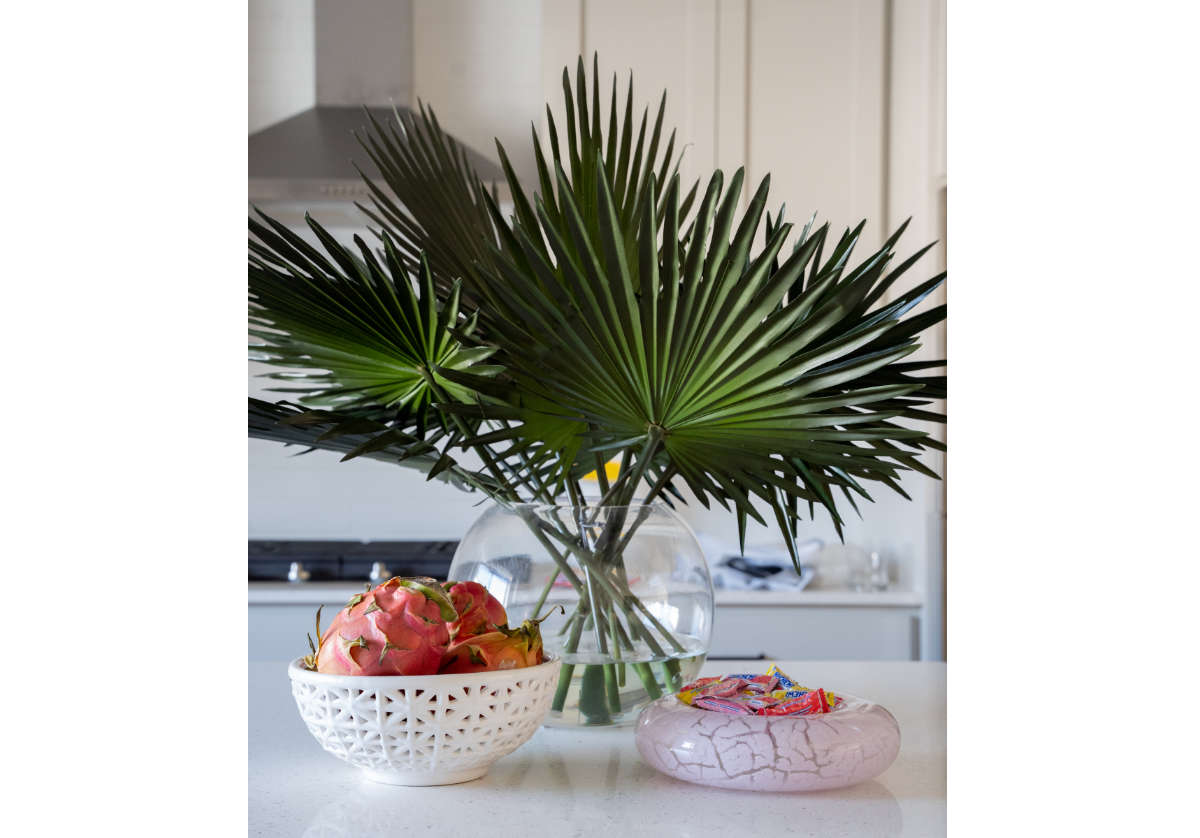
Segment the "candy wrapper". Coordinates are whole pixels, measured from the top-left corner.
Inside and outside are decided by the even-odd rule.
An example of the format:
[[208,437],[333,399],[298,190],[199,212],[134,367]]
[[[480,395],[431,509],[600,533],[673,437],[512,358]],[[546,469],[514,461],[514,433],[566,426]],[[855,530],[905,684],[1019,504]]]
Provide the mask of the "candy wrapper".
[[704,696],[696,699],[693,706],[699,707],[703,709],[732,714],[749,714],[753,712],[744,702],[726,698]]
[[744,673],[698,679],[686,685],[676,694],[680,701],[702,709],[730,714],[774,716],[818,715],[834,711],[844,700],[825,689],[801,686],[773,664],[764,675]]

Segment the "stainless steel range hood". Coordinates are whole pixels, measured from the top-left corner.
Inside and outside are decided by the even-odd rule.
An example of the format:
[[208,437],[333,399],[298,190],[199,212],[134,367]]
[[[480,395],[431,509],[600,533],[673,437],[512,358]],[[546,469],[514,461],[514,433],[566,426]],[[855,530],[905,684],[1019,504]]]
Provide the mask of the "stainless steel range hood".
[[[354,161],[369,175],[374,173],[374,166],[366,152],[352,134],[355,130],[361,134],[369,123],[361,106],[318,106],[250,135],[248,139],[249,202],[358,201],[369,196],[368,188],[350,161]],[[503,173],[498,165],[464,144],[467,160],[485,184],[503,180]],[[381,124],[396,120],[392,108],[372,106],[370,113]]]

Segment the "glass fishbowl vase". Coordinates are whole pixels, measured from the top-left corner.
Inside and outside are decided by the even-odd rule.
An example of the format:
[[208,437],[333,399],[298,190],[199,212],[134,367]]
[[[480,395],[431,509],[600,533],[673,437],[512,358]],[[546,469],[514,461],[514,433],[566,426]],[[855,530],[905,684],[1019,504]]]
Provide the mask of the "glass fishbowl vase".
[[714,611],[712,582],[703,553],[689,526],[664,503],[627,506],[555,506],[535,504],[493,506],[472,525],[458,546],[448,578],[478,581],[505,606],[510,627],[540,617],[545,651],[561,656],[563,663],[547,726],[608,726],[632,723],[646,704],[696,678],[709,648]]

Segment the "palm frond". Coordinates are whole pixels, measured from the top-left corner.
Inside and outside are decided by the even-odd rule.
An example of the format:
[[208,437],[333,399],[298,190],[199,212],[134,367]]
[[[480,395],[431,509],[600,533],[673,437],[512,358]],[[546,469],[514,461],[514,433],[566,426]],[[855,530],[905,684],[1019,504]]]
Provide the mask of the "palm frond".
[[[751,255],[769,191],[765,178],[739,220],[735,211],[744,173],[736,172],[727,187],[719,171],[709,181],[689,236],[680,235],[680,182],[675,175],[659,200],[652,174],[633,234],[637,256],[628,259],[628,230],[609,186],[603,159],[596,159],[597,227],[592,231],[562,169],[558,169],[560,222],[538,201],[536,231],[515,218],[512,233],[522,246],[525,266],[503,255],[499,266],[508,302],[492,310],[487,333],[506,361],[505,384],[510,396],[494,390],[506,418],[521,417],[504,432],[515,445],[544,440],[548,426],[565,435],[557,442],[560,456],[574,453],[576,468],[588,465],[585,455],[593,450],[641,449],[659,469],[673,468],[701,500],[733,505],[741,515],[766,523],[751,501],[761,499],[793,533],[800,501],[826,508],[839,529],[842,523],[834,487],[869,497],[861,484],[873,481],[897,489],[901,472],[926,469],[917,459],[928,434],[893,423],[898,418],[925,418],[926,388],[940,383],[895,366],[919,346],[904,316],[943,282],[940,275],[885,305],[873,293],[898,275],[886,272],[902,229],[862,262],[851,267],[850,257],[862,228],[845,232],[824,262],[817,261],[828,231],[826,226],[799,240],[785,260],[778,257],[792,226],[775,220],[761,252]],[[469,373],[442,372],[467,388],[484,386]],[[484,404],[476,414],[487,419],[498,408]],[[923,317],[923,326],[945,311]]]
[[[664,134],[665,93],[652,120],[648,109],[635,121],[631,78],[622,105],[614,77],[605,121],[596,60],[589,81],[581,58],[573,81],[564,69],[565,126],[549,121],[549,153],[534,136],[537,188],[527,192],[498,144],[514,209],[507,219],[427,107],[385,128],[375,122],[364,143],[388,188],[372,187],[380,250],[374,253],[357,237],[354,253],[310,220],[323,252],[268,218],[251,223],[251,311],[262,359],[282,368],[315,413],[252,403],[251,434],[407,463],[502,498],[578,496],[578,478],[620,454],[623,474],[605,496],[629,500],[638,487],[679,498],[683,484],[706,506],[713,502],[735,511],[741,538],[750,519],[779,526],[793,553],[801,514],[823,507],[841,532],[841,504],[871,499],[870,483],[904,494],[899,482],[909,470],[936,477],[920,457],[944,446],[907,423],[945,420],[929,406],[946,395],[941,362],[904,360],[919,347],[919,334],[946,317],[944,305],[913,313],[946,278],[942,273],[889,300],[889,291],[925,251],[896,262],[903,224],[876,251],[854,261],[866,221],[836,237],[812,219],[797,232],[783,213],[768,214],[769,177],[757,185],[745,211],[738,212],[745,172],[714,173],[703,190],[680,183],[674,133]],[[454,450],[473,450],[486,466],[473,472],[453,459]]]
[[[381,124],[368,114],[372,126],[359,140],[379,173],[381,185],[364,176],[372,195],[372,207],[359,206],[411,261],[426,252],[439,291],[445,294],[457,278],[463,282],[463,298],[470,308],[488,309],[504,299],[504,286],[496,280],[496,258],[501,252],[521,263],[521,243],[512,237],[511,225],[468,164],[462,146],[443,131],[432,109],[422,103],[417,112],[397,113],[395,121]],[[531,127],[539,185],[531,200],[517,177],[504,147],[496,142],[517,218],[530,230],[536,229],[535,203],[567,234],[557,192],[567,189],[582,212],[587,230],[598,232],[596,162],[603,161],[603,176],[616,199],[619,215],[631,227],[652,175],[660,182],[676,170],[680,159],[673,129],[664,144],[666,92],[662,92],[652,126],[646,106],[635,129],[633,80],[630,74],[620,115],[618,111],[618,81],[613,76],[606,129],[601,111],[598,58],[594,58],[590,84],[580,57],[574,81],[564,68],[562,82],[566,106],[566,124],[560,131],[548,106],[549,155]],[[555,184],[555,171],[568,173],[563,182]],[[625,245],[632,250],[634,237],[628,236]]]
[[429,410],[433,400],[442,398],[439,388],[452,398],[467,398],[460,386],[438,376],[437,369],[470,370],[478,377],[494,376],[500,368],[483,363],[494,350],[484,347],[465,348],[451,332],[470,337],[472,326],[460,316],[458,285],[454,283],[444,301],[437,298],[430,264],[423,259],[418,270],[420,291],[414,290],[409,265],[385,233],[382,261],[356,236],[357,254],[337,242],[320,224],[308,217],[308,224],[322,245],[323,252],[263,213],[261,222],[251,219],[249,284],[251,333],[263,342],[254,347],[258,359],[285,369],[267,377],[290,384],[275,391],[299,394],[304,405],[341,411],[391,412],[422,427],[430,416],[441,422],[441,415]]
[[420,102],[417,113],[396,111],[395,120],[382,124],[366,109],[371,128],[358,138],[379,173],[382,184],[362,174],[372,197],[372,207],[356,204],[380,228],[379,237],[390,236],[396,249],[414,263],[423,255],[428,259],[437,287],[445,295],[460,278],[466,285],[466,300],[473,308],[480,280],[479,267],[488,264],[499,240],[486,201],[487,193],[483,183],[469,165],[464,148],[442,129],[432,108]]

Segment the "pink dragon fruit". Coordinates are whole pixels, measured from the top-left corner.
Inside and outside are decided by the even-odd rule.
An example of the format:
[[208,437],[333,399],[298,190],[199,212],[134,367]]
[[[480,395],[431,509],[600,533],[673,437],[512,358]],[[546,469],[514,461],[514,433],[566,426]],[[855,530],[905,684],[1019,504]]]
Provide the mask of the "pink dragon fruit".
[[507,624],[508,618],[503,605],[488,592],[481,584],[471,581],[464,582],[445,582],[444,586],[457,613],[457,617],[449,626],[451,640],[487,633]]
[[465,637],[451,643],[444,656],[438,671],[442,673],[465,673],[505,669],[520,668],[537,665],[543,662],[543,645],[538,621],[526,620],[518,629],[509,629],[503,626],[482,634]]
[[408,579],[396,577],[364,593],[355,595],[339,613],[321,638],[315,666],[318,672],[342,675],[423,675],[437,672],[450,640],[447,624],[458,616],[450,599],[435,579]]

